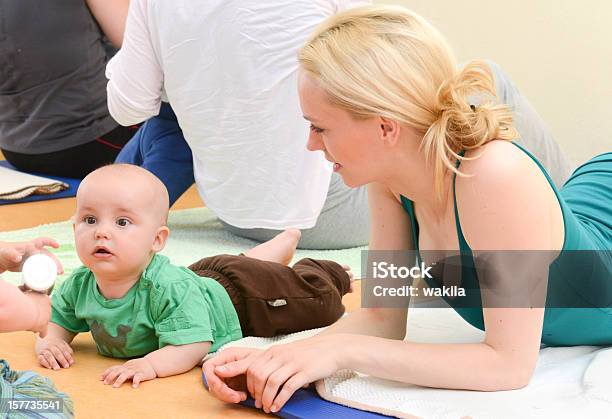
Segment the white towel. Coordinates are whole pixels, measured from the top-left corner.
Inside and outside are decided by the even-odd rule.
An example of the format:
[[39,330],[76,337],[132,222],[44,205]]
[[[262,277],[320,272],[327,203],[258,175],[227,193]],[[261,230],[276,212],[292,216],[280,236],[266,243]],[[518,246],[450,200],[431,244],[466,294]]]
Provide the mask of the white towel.
[[62,191],[70,187],[66,183],[51,179],[37,176],[21,172],[0,166],[0,199],[9,200],[15,200],[23,198],[33,194],[50,194]]
[[[612,349],[589,346],[578,346],[565,348],[545,348],[541,350],[534,374],[528,386],[519,390],[495,392],[483,392],[437,389],[427,388],[380,379],[345,370],[317,383],[317,390],[322,397],[334,402],[357,408],[399,417],[452,418],[543,418],[612,417]],[[464,322],[455,311],[449,308],[411,308],[408,315],[409,340],[420,342],[442,343],[481,342],[485,333]],[[258,338],[247,338],[228,344],[220,350],[234,346],[263,348],[276,344],[288,342],[283,336],[270,339]],[[319,330],[313,330],[286,336],[291,341],[314,335]]]

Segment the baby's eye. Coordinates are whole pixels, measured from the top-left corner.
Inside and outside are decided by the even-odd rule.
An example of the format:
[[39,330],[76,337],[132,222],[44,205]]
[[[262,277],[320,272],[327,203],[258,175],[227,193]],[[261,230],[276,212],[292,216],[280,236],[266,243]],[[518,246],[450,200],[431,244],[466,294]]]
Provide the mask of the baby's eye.
[[323,132],[324,130],[315,126],[311,124],[310,127],[311,132],[313,132],[319,134]]
[[129,219],[125,218],[118,218],[116,222],[118,226],[125,227],[132,223],[131,222]]
[[96,223],[96,218],[93,216],[87,216],[82,220],[87,224],[92,225]]

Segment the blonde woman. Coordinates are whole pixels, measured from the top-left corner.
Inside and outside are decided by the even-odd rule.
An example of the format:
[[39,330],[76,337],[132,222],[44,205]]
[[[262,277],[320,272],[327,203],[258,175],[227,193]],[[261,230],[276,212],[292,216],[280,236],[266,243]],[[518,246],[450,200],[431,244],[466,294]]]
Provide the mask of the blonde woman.
[[[410,251],[449,250],[461,251],[461,280],[483,288],[482,301],[487,301],[481,276],[474,266],[474,254],[491,250],[552,252],[555,263],[545,262],[543,297],[555,307],[549,310],[542,302],[532,308],[516,305],[484,305],[472,309],[453,306],[466,321],[486,331],[484,342],[469,344],[424,344],[410,342],[410,330],[406,337],[406,309],[362,308],[313,338],[261,351],[229,350],[203,366],[213,393],[222,400],[238,402],[248,393],[229,389],[224,380],[246,372],[247,391],[266,412],[279,410],[297,388],[346,368],[383,378],[430,387],[490,391],[517,389],[530,381],[541,345],[612,344],[612,288],[609,284],[612,241],[612,152],[599,156],[577,169],[559,192],[538,161],[513,141],[516,136],[509,108],[494,103],[491,71],[485,62],[472,62],[459,71],[446,41],[429,23],[404,8],[378,6],[362,8],[332,17],[322,24],[300,52],[299,90],[303,114],[311,123],[309,150],[322,150],[349,187],[368,184],[371,220],[370,250]],[[511,265],[490,258],[495,275],[486,275],[486,288],[496,296],[539,285],[530,282],[537,277],[529,268],[542,269],[541,258],[533,265],[526,257]],[[575,250],[604,251],[599,276],[576,278],[558,267]],[[491,97],[474,107],[468,99],[473,95]]]

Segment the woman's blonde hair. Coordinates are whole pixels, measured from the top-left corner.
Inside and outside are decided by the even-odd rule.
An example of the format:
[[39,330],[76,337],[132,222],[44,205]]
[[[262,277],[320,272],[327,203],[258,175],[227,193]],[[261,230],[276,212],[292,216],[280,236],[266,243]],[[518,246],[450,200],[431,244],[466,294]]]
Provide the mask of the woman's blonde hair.
[[[422,17],[404,8],[396,6],[366,6],[344,12],[329,18],[318,27],[299,53],[300,66],[329,94],[331,102],[350,112],[356,118],[381,116],[412,127],[423,134],[422,147],[427,160],[434,163],[437,190],[441,191],[445,171],[449,170],[462,175],[455,167],[459,151],[474,149],[493,139],[510,140],[516,138],[516,132],[512,126],[512,115],[507,106],[493,103],[496,98],[493,75],[488,65],[482,61],[473,61],[459,71],[452,52],[440,33]],[[478,94],[482,100],[483,94],[494,100],[472,107],[468,98]]]

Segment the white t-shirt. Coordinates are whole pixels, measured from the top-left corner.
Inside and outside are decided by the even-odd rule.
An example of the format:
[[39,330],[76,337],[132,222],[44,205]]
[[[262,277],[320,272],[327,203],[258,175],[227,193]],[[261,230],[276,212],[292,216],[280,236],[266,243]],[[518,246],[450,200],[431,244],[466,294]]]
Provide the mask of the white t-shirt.
[[134,125],[158,114],[162,99],[170,102],[193,154],[194,173],[199,192],[207,206],[226,222],[239,228],[309,228],[314,226],[327,195],[332,168],[320,152],[309,152],[306,148],[309,127],[301,114],[297,91],[297,53],[317,25],[328,16],[342,9],[370,3],[362,0],[208,0],[204,2],[189,0],[131,0],[123,46],[107,66],[109,111],[121,125]]

